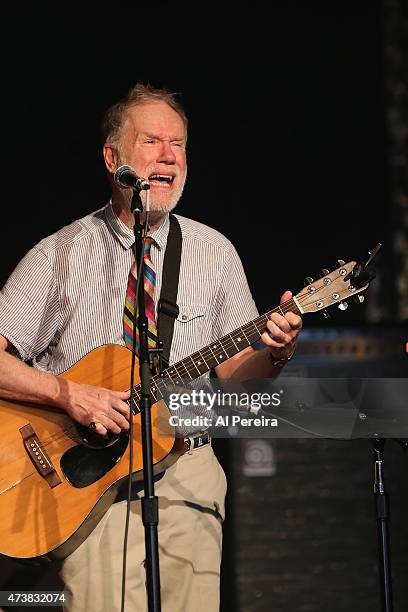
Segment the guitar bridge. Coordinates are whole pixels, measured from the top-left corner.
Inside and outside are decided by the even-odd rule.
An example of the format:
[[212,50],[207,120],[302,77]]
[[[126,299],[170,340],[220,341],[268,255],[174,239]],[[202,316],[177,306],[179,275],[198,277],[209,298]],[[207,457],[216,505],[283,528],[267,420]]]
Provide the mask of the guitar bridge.
[[38,472],[48,483],[51,489],[62,482],[58,475],[52,462],[45,450],[42,447],[38,437],[35,432],[31,424],[30,423],[19,429],[22,436],[24,444],[29,456]]

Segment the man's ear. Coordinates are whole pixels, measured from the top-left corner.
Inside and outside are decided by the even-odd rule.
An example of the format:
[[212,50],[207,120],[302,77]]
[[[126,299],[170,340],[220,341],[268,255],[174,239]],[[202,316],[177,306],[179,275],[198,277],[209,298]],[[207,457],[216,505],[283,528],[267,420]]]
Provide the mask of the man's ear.
[[118,162],[118,156],[116,148],[110,144],[106,143],[103,146],[103,154],[106,168],[110,173],[114,173],[116,171]]

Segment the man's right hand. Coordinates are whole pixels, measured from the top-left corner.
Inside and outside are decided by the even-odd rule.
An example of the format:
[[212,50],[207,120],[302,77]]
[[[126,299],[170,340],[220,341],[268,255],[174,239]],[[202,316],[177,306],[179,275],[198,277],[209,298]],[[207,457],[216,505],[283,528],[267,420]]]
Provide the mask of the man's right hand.
[[122,392],[85,384],[80,384],[69,380],[59,379],[61,392],[56,401],[56,405],[65,410],[71,418],[83,425],[89,427],[91,423],[95,423],[96,427],[95,431],[101,435],[106,435],[108,430],[117,435],[123,430],[129,430],[129,425],[130,409],[125,400],[130,399],[130,390]]
[[0,397],[20,401],[25,401],[56,406],[67,412],[72,418],[81,424],[88,427],[92,422],[96,424],[96,432],[101,435],[106,435],[108,430],[115,434],[119,434],[122,429],[128,430],[130,410],[125,400],[130,399],[130,391],[121,392],[91,385],[76,383],[29,366],[25,363],[7,352],[10,343],[4,336],[0,335]]

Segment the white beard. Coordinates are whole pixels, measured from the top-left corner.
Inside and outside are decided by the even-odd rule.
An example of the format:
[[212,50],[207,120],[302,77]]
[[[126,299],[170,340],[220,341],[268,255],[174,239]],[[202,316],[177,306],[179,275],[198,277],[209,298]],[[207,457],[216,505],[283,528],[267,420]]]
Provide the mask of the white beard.
[[[160,213],[165,214],[171,212],[175,208],[181,197],[183,192],[186,180],[186,175],[183,181],[172,195],[172,196],[168,202],[164,204],[165,203],[155,201],[154,193],[151,190],[150,195],[150,211],[156,213]],[[146,203],[146,193],[148,192],[143,192],[142,196],[142,200],[144,207]]]

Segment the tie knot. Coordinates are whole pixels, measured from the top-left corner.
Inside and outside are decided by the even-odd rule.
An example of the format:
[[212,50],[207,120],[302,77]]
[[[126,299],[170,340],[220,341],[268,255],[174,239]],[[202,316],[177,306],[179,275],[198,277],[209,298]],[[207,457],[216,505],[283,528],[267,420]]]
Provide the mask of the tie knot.
[[146,237],[144,245],[144,255],[148,257],[150,256],[150,253],[151,247],[153,243],[156,244],[155,240],[150,236]]

